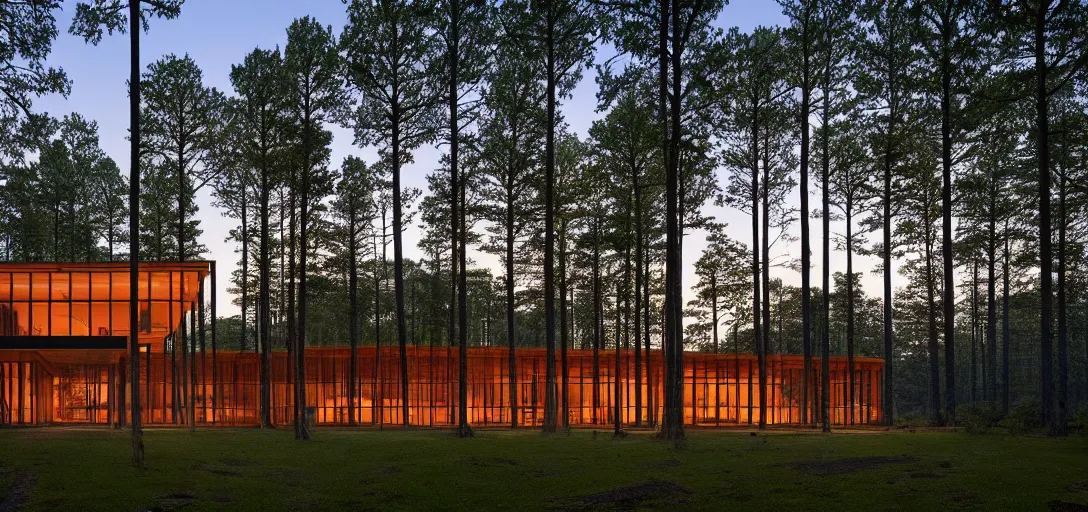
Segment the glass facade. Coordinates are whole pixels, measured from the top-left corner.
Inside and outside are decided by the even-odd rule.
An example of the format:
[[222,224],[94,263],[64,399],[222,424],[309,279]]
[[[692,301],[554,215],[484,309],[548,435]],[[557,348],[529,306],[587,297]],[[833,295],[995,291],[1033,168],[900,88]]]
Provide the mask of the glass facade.
[[[140,387],[143,420],[149,424],[257,425],[259,421],[261,358],[256,352],[216,351],[215,331],[194,320],[193,308],[202,302],[204,279],[215,272],[211,262],[142,264],[139,275],[140,379],[129,383],[125,344],[130,334],[128,263],[84,265],[32,264],[0,265],[0,424],[98,423],[117,424],[130,412],[125,400],[134,384]],[[458,353],[445,347],[407,347],[408,378],[407,395],[401,379],[399,348],[365,346],[355,351],[355,375],[351,375],[352,351],[346,347],[309,347],[306,351],[306,397],[317,424],[453,426],[456,422]],[[596,355],[590,350],[567,350],[567,361],[557,360],[558,392],[570,426],[611,425],[618,409],[624,425],[648,425],[661,416],[663,372],[660,351],[645,351],[636,370],[634,351],[609,349]],[[519,348],[512,359],[506,348],[474,347],[467,349],[469,422],[479,426],[541,426],[546,385],[546,351],[538,348]],[[755,356],[747,354],[684,354],[684,422],[701,427],[757,424],[761,384]],[[881,422],[883,360],[857,357],[851,370],[845,357],[832,357],[830,367],[832,424],[872,424]],[[787,424],[800,422],[804,375],[801,355],[769,355],[764,389],[767,423]],[[270,417],[276,425],[293,422],[293,376],[287,352],[269,353]],[[810,417],[819,418],[819,359],[814,359],[809,398]],[[181,325],[193,325],[196,336],[186,334]]]
[[[0,336],[32,337],[45,336],[130,336],[129,306],[130,284],[127,263],[86,265],[28,264],[0,265]],[[174,331],[183,316],[197,300],[203,280],[209,273],[209,262],[196,262],[189,264],[166,264],[150,263],[140,266],[138,299],[140,303],[139,337],[142,343],[151,343],[154,351],[162,351],[162,341]]]

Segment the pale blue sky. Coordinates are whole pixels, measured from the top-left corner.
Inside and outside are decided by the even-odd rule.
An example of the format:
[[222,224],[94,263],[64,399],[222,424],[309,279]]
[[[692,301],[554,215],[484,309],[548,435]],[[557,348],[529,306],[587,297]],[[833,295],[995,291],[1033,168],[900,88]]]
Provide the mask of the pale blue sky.
[[[202,70],[206,84],[233,94],[229,79],[230,68],[256,47],[269,48],[286,44],[286,29],[294,18],[309,15],[341,32],[346,19],[346,6],[339,0],[187,0],[177,20],[152,20],[150,32],[141,37],[142,65],[146,65],[169,53],[190,54]],[[79,38],[66,33],[75,4],[66,2],[66,9],[58,17],[59,35],[49,59],[50,65],[63,67],[74,84],[69,98],[48,97],[37,100],[35,108],[59,117],[74,111],[98,122],[102,147],[128,175],[129,147],[125,139],[128,127],[128,105],[125,82],[129,75],[128,36],[107,37],[96,47],[88,46]],[[236,221],[224,217],[211,203],[209,191],[203,189],[198,196],[202,234],[200,241],[209,248],[208,258],[217,260],[220,271],[226,277],[236,264],[235,244],[223,241]],[[769,0],[734,0],[725,8],[718,22],[721,27],[737,26],[746,32],[756,26],[781,24],[785,21],[778,4]],[[570,100],[560,105],[563,114],[575,132],[584,138],[596,114],[594,72],[588,70]],[[437,166],[439,150],[427,146],[416,153],[415,163],[404,170],[404,184],[426,190],[425,176]],[[333,126],[334,136],[331,165],[338,167],[345,155],[358,155],[369,161],[377,159],[375,149],[354,147],[351,131]],[[708,212],[729,223],[729,233],[743,242],[750,239],[749,220],[738,212],[710,206]],[[685,285],[696,281],[689,265],[696,260],[703,245],[701,232],[685,238]],[[226,299],[227,279],[220,279],[220,315],[237,314],[237,308]],[[406,256],[417,258],[418,229],[410,227],[405,234]],[[480,264],[498,269],[496,258],[474,252],[472,257]],[[798,279],[794,272],[776,270],[772,273],[793,283]],[[818,241],[819,223],[813,222],[813,237]],[[789,252],[796,257],[799,247],[789,247]],[[602,48],[597,61],[608,57]]]

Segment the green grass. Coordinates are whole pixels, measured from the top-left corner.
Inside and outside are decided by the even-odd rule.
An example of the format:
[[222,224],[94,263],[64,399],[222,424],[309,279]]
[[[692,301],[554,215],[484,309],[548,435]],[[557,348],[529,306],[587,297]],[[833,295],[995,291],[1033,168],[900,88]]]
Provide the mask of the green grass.
[[[1088,437],[1056,439],[938,432],[842,433],[829,435],[774,432],[753,437],[747,432],[692,431],[681,446],[654,440],[639,432],[622,439],[582,430],[547,437],[533,431],[479,431],[474,439],[462,440],[445,431],[415,430],[357,431],[317,430],[311,442],[296,442],[287,430],[148,430],[145,435],[147,469],[131,468],[127,432],[84,429],[0,429],[0,510],[9,489],[22,487],[27,510],[144,510],[184,506],[182,510],[457,510],[462,509],[519,510],[659,508],[679,510],[1044,510],[1052,499],[1088,505]],[[838,464],[828,460],[877,456],[895,457],[868,468],[861,462]],[[651,482],[655,485],[621,489]]]

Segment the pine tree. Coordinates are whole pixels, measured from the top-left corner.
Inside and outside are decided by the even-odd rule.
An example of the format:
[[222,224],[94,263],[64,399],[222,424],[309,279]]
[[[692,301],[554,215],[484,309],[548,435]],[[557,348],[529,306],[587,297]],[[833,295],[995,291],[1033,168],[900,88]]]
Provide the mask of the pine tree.
[[370,228],[376,212],[373,203],[373,193],[376,183],[366,163],[355,157],[346,157],[342,165],[335,198],[332,203],[332,211],[338,220],[333,239],[338,246],[338,251],[347,262],[347,282],[350,311],[349,316],[349,341],[351,349],[348,382],[348,424],[355,427],[357,420],[356,404],[358,400],[357,350],[359,337],[359,325],[360,315],[358,299],[359,260],[366,246],[366,231]]
[[[479,99],[470,97],[479,92],[483,77],[489,63],[488,58],[493,48],[490,40],[492,28],[492,6],[486,3],[466,0],[443,0],[438,2],[436,22],[444,68],[443,79],[448,88],[441,93],[448,108],[446,137],[449,143],[450,193],[450,219],[452,239],[456,241],[457,248],[452,250],[453,259],[451,271],[457,284],[456,304],[450,303],[451,312],[458,311],[459,368],[458,375],[458,432],[460,437],[472,437],[472,430],[468,423],[467,384],[467,257],[467,228],[465,224],[465,187],[461,182],[461,158],[459,153],[464,125],[473,123],[478,114]],[[451,343],[454,338],[451,328]]]
[[383,155],[389,162],[392,178],[393,209],[394,281],[396,301],[397,332],[400,352],[402,424],[409,425],[407,346],[407,332],[404,293],[403,246],[404,202],[401,183],[401,167],[410,160],[411,151],[434,138],[438,111],[438,96],[433,89],[434,68],[441,62],[433,57],[436,45],[435,36],[428,26],[432,8],[431,2],[383,1],[353,0],[348,9],[349,23],[342,38],[347,54],[347,73],[349,83],[359,92],[360,104],[353,117],[356,139],[369,143],[381,143]]
[[309,16],[295,20],[287,30],[288,41],[285,49],[284,62],[294,118],[293,123],[298,131],[295,150],[299,165],[300,229],[299,299],[297,339],[288,341],[295,345],[295,439],[309,440],[310,434],[305,413],[307,407],[305,368],[308,256],[310,252],[309,231],[313,216],[311,203],[320,203],[322,199],[320,177],[314,175],[323,171],[328,159],[328,146],[331,142],[331,135],[323,126],[341,105],[344,98],[342,64],[331,26],[325,27]]
[[858,54],[859,72],[854,85],[861,98],[862,104],[871,113],[866,120],[872,142],[871,153],[879,160],[878,167],[882,175],[882,187],[877,187],[880,210],[874,212],[870,221],[881,228],[882,240],[877,249],[881,252],[883,260],[884,339],[883,418],[886,424],[894,425],[895,405],[895,370],[892,275],[895,270],[892,265],[893,237],[892,224],[897,208],[893,183],[898,173],[902,156],[906,151],[904,140],[904,123],[915,100],[909,93],[912,79],[918,71],[918,55],[912,41],[915,28],[905,0],[880,1],[865,0],[859,8],[859,18],[869,35],[859,42]]
[[543,193],[545,226],[544,231],[544,270],[543,277],[546,351],[546,376],[543,429],[545,433],[555,432],[557,427],[558,399],[555,360],[556,345],[554,253],[555,218],[556,212],[554,186],[555,176],[557,137],[561,117],[558,112],[558,102],[569,95],[580,77],[582,68],[591,59],[594,48],[593,38],[597,25],[593,3],[582,0],[560,0],[536,3],[520,1],[507,2],[515,12],[519,12],[526,20],[516,26],[519,30],[516,36],[520,43],[529,47],[545,89],[546,117],[544,123]]
[[[644,230],[647,214],[646,189],[655,178],[651,173],[655,171],[660,161],[660,136],[653,112],[653,105],[643,99],[652,95],[652,86],[636,69],[614,79],[614,87],[621,92],[610,98],[612,107],[607,116],[591,128],[591,136],[596,138],[597,151],[609,160],[609,166],[632,198],[632,219],[629,228],[633,230],[634,260],[634,338],[636,342],[636,350],[634,355],[635,381],[634,407],[636,428],[642,425],[642,355],[637,345],[642,338],[643,326],[639,320],[646,306],[642,292],[647,277],[644,272],[646,253]],[[561,286],[560,295],[566,294],[565,286]],[[561,219],[564,224],[568,223],[567,219]]]
[[239,98],[237,114],[241,140],[241,155],[245,165],[250,166],[256,171],[255,187],[258,198],[259,240],[258,345],[261,353],[260,423],[263,428],[272,427],[271,406],[271,327],[272,319],[271,288],[271,242],[272,192],[283,180],[282,156],[285,150],[288,107],[288,91],[283,73],[283,61],[279,50],[256,50],[247,55],[242,64],[232,66],[231,81]]
[[[170,54],[150,65],[141,78],[145,95],[141,121],[146,131],[145,146],[150,158],[169,172],[176,185],[173,189],[176,200],[176,225],[177,260],[183,263],[188,256],[199,257],[200,250],[195,243],[195,236],[200,234],[191,216],[196,212],[195,193],[212,179],[204,163],[211,145],[216,139],[214,129],[220,115],[223,101],[222,94],[204,85],[201,71],[189,56],[180,57]],[[195,397],[198,381],[196,363],[190,365],[189,386],[193,398],[188,401],[187,420],[191,431],[195,430]],[[187,338],[186,323],[183,318],[178,331],[181,346],[185,347]],[[195,354],[196,332],[189,340],[192,344],[191,352]],[[186,244],[190,239],[194,241],[192,246]],[[186,293],[183,285],[180,294]]]
[[506,336],[508,345],[510,414],[511,428],[518,425],[518,397],[515,347],[516,333],[515,269],[523,257],[521,251],[530,227],[528,219],[533,212],[536,199],[534,184],[539,182],[539,157],[535,150],[543,138],[544,111],[539,107],[545,92],[541,86],[538,70],[533,67],[531,51],[517,39],[518,28],[514,25],[522,21],[516,6],[504,4],[497,14],[502,31],[499,35],[498,50],[505,56],[492,67],[487,76],[487,92],[484,97],[484,112],[480,127],[481,169],[485,177],[484,194],[484,216],[492,222],[491,235],[482,250],[501,255],[506,291]]
[[[175,19],[180,13],[180,8],[184,0],[157,0],[144,10],[142,1],[130,1],[126,4],[120,0],[109,0],[91,4],[78,2],[69,33],[82,35],[87,42],[96,45],[101,41],[104,30],[111,34],[115,31],[123,33],[128,30],[130,34],[130,164],[129,194],[130,270],[130,305],[129,326],[139,325],[138,285],[139,237],[134,234],[139,231],[140,170],[140,109],[141,105],[140,92],[139,39],[140,28],[148,29],[144,18],[153,15],[160,18]],[[143,467],[144,453],[140,421],[139,388],[131,385],[132,402],[131,406],[132,430],[132,462],[135,467]],[[134,336],[129,344],[130,374],[131,382],[139,382],[139,345]]]

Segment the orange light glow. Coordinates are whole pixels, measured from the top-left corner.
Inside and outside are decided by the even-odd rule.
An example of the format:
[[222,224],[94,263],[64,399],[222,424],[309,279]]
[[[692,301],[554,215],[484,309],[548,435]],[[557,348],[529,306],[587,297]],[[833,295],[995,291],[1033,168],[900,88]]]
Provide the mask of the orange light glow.
[[[105,264],[0,264],[0,340],[22,340],[18,349],[0,347],[0,424],[115,423],[131,411],[125,399],[131,391],[124,349],[51,348],[51,340],[75,337],[93,343],[97,336],[129,336],[129,285],[126,262]],[[143,421],[149,424],[181,424],[187,421],[187,408],[193,407],[196,422],[205,425],[255,425],[259,423],[260,359],[254,352],[168,351],[164,339],[173,334],[187,312],[191,311],[211,270],[209,262],[141,264],[140,275],[140,390]],[[407,347],[408,393],[403,397],[399,349],[367,347],[357,349],[355,379],[350,378],[351,350],[345,347],[311,347],[306,350],[306,397],[318,425],[402,425],[432,426],[448,426],[456,423],[458,352],[448,347]],[[661,416],[663,371],[660,351],[644,353],[636,370],[634,351],[621,351],[618,366],[615,351],[568,350],[566,362],[556,360],[559,410],[572,426],[611,425],[617,408],[624,425],[650,425]],[[475,426],[541,426],[546,385],[544,348],[518,348],[512,363],[506,348],[473,347],[468,349],[468,417]],[[684,355],[684,420],[688,425],[717,426],[758,423],[761,381],[755,355],[688,353]],[[855,358],[852,380],[844,357],[830,358],[831,423],[880,423],[884,361],[872,358]],[[771,424],[799,423],[804,386],[802,356],[769,355],[766,364],[766,421]],[[286,352],[270,353],[271,417],[274,424],[290,424],[293,420],[293,377]],[[816,358],[808,398],[812,418],[818,418],[819,363]],[[36,339],[47,345],[29,350],[24,342]]]
[[[151,353],[149,373],[143,357],[140,384],[145,422],[152,424],[184,424],[188,404],[192,399],[198,424],[255,425],[259,422],[259,357],[253,353],[221,352],[213,355],[197,352],[197,384],[190,387],[188,362],[165,353]],[[620,408],[624,425],[649,424],[651,407],[655,418],[661,417],[661,359],[656,352],[650,360],[651,382],[647,384],[644,364],[640,408],[635,408],[634,352],[622,352],[620,372],[614,372],[614,352],[602,356],[595,385],[591,351],[569,350],[568,359],[567,409],[570,426],[610,425],[613,421],[616,377],[620,383]],[[542,424],[545,384],[543,349],[518,349],[516,357],[516,408],[511,410],[508,351],[495,348],[469,348],[468,379],[469,419],[476,426],[513,426],[536,426]],[[758,368],[754,356],[685,353],[684,405],[687,425],[712,426],[757,423],[759,412]],[[44,365],[32,361],[17,364],[7,363],[8,391],[18,388],[17,367],[24,365],[24,381],[36,373],[44,378],[39,384],[52,390],[33,414],[26,406],[24,422],[107,423],[114,413],[109,403],[122,377],[119,365],[59,364],[50,372]],[[420,426],[449,426],[456,421],[457,357],[445,348],[409,347],[408,424]],[[382,348],[376,367],[374,347],[361,347],[357,354],[355,423],[362,425],[401,425],[403,412],[397,348]],[[350,351],[345,348],[308,348],[306,356],[307,396],[318,425],[349,425],[349,383]],[[766,419],[769,424],[797,423],[800,419],[803,363],[799,356],[772,355],[767,358]],[[882,360],[870,358],[855,358],[853,422],[861,425],[881,422]],[[293,420],[293,383],[288,377],[288,354],[277,351],[272,358],[272,422],[289,425]],[[848,384],[845,358],[831,358],[831,419],[834,424],[850,423]],[[816,418],[818,393],[808,400]],[[812,394],[820,381],[818,372],[813,372]],[[561,376],[557,384],[562,397]],[[23,390],[32,388],[28,379]]]

